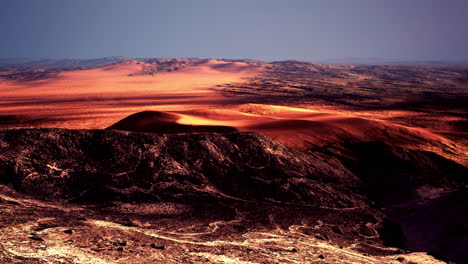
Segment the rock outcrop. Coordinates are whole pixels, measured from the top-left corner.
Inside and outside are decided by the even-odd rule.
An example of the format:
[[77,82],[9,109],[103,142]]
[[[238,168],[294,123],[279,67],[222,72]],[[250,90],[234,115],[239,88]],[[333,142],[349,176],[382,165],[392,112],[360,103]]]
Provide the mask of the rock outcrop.
[[31,194],[44,199],[62,198],[76,201],[99,202],[120,200],[147,201],[217,198],[262,201],[273,201],[333,207],[349,207],[365,205],[365,198],[357,194],[353,189],[358,187],[359,180],[337,161],[325,161],[313,155],[308,155],[289,148],[268,138],[255,133],[165,135],[92,130],[30,129],[4,130],[0,132],[0,180],[5,184],[12,185],[17,190]]

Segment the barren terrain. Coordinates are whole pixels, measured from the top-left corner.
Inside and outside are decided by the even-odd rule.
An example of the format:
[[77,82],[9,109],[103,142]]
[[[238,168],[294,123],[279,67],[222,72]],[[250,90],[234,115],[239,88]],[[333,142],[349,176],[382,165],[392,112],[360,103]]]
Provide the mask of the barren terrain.
[[448,260],[462,263],[468,259],[463,249],[467,242],[466,180],[468,161],[468,68],[461,66],[332,66],[295,61],[263,62],[252,60],[170,59],[136,59],[118,57],[86,61],[77,60],[20,62],[0,61],[0,129],[0,183],[0,263],[306,263],[443,263]]

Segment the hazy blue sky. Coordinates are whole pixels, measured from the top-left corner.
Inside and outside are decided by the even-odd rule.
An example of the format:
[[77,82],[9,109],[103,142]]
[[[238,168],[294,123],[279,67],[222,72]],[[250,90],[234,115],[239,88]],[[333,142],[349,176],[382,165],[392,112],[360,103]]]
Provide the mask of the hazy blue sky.
[[380,58],[410,60],[468,60],[468,0],[272,0],[126,0],[0,0],[0,57],[92,58],[110,56],[153,57],[201,57],[224,58],[253,58],[265,60],[295,59],[316,61],[337,58]]

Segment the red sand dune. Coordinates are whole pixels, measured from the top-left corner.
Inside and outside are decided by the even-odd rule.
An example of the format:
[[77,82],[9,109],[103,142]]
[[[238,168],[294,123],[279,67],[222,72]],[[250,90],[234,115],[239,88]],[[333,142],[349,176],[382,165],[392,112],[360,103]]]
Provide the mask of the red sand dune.
[[[0,80],[0,126],[5,127],[52,127],[93,129],[98,128],[111,128],[137,131],[181,133],[208,132],[255,131],[271,137],[290,146],[302,149],[342,142],[382,141],[404,147],[432,151],[467,165],[467,147],[461,142],[455,142],[426,129],[407,127],[387,121],[393,115],[409,113],[394,113],[390,111],[382,111],[378,114],[369,111],[353,112],[324,107],[292,107],[256,104],[237,104],[234,98],[227,98],[222,95],[217,85],[243,81],[260,73],[263,69],[241,62],[231,62],[212,60],[197,60],[178,70],[170,72],[158,72],[154,75],[143,73],[150,64],[137,61],[130,61],[89,69],[60,72],[55,78],[25,82],[19,82]],[[145,111],[156,111],[135,115],[130,115]]]
[[[229,128],[241,131],[255,131],[273,138],[289,146],[303,150],[343,142],[358,142],[381,141],[391,144],[408,148],[425,150],[435,152],[464,164],[466,160],[462,153],[463,149],[458,146],[452,141],[423,129],[406,127],[381,120],[365,119],[342,114],[321,112],[305,109],[279,106],[263,105],[242,105],[226,109],[188,110],[163,113],[173,118],[171,122],[176,124],[197,127],[209,127],[213,128],[202,132],[218,132],[215,128]],[[140,115],[132,115],[132,123],[126,123],[123,127],[121,122],[111,128],[124,130],[154,132],[163,132],[160,128],[160,120],[155,121],[150,117],[145,117],[148,113]],[[178,130],[179,133],[189,133],[191,130]],[[154,115],[162,115],[162,112],[154,112]]]
[[247,67],[243,64],[209,60],[201,60],[198,64],[189,66],[175,72],[160,72],[155,75],[146,75],[141,73],[148,64],[142,62],[130,61],[89,69],[60,72],[55,78],[26,82],[17,82],[4,79],[0,81],[0,116],[14,116],[18,118],[49,120],[44,122],[38,126],[76,128],[104,128],[134,113],[146,110],[166,111],[191,109],[223,104],[231,100],[222,96],[220,92],[213,88],[217,85],[235,82],[242,82],[244,78],[256,75],[262,70],[251,66]]
[[228,133],[237,131],[235,128],[227,126],[205,125],[180,124],[177,122],[180,118],[178,115],[154,111],[147,111],[134,114],[124,119],[109,127],[109,129],[114,129],[127,131],[159,133],[172,133],[170,134],[179,133]]

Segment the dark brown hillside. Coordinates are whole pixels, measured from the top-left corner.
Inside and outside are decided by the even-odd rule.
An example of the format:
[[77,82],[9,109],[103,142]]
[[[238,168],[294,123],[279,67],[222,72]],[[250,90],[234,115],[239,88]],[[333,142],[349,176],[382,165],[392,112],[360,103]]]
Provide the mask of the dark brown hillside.
[[[353,143],[314,149],[306,153],[295,150],[255,133],[201,134],[158,134],[136,133],[108,130],[15,129],[0,131],[0,180],[2,184],[0,206],[4,212],[16,212],[15,218],[0,215],[2,238],[22,252],[40,252],[43,243],[75,248],[72,255],[85,253],[87,257],[119,259],[113,252],[129,250],[129,254],[139,254],[148,259],[158,260],[150,252],[151,244],[166,251],[174,261],[182,261],[180,257],[198,261],[193,254],[201,251],[206,256],[221,254],[213,243],[223,243],[224,253],[235,259],[263,263],[265,254],[276,260],[271,263],[283,263],[276,253],[278,248],[299,254],[303,258],[317,258],[320,252],[330,259],[341,260],[352,257],[356,263],[398,263],[400,257],[430,263],[429,257],[407,254],[403,251],[385,246],[394,246],[415,251],[427,251],[440,258],[462,262],[467,259],[462,250],[466,235],[464,231],[466,204],[464,200],[467,169],[433,153],[389,146],[380,142]],[[0,263],[7,262],[18,258],[8,253],[0,256]],[[20,246],[23,240],[36,241],[25,249]],[[437,217],[432,210],[442,212],[451,218]],[[246,254],[241,252],[260,249],[264,253]],[[47,253],[44,259],[57,260],[54,256]],[[75,234],[72,241],[61,237]],[[36,260],[30,263],[47,263]],[[273,240],[264,236],[278,237]],[[253,241],[262,245],[253,246]]]
[[254,133],[165,135],[130,133],[115,131],[90,130],[30,129],[21,130],[4,130],[0,132],[1,152],[0,178],[4,184],[12,185],[18,190],[46,199],[62,198],[90,202],[103,201],[128,200],[150,201],[196,199],[204,197],[241,199],[241,200],[264,201],[270,200],[318,206],[343,207],[362,206],[365,199],[353,192],[358,180],[340,164],[330,164],[317,158],[286,147],[268,138]]

